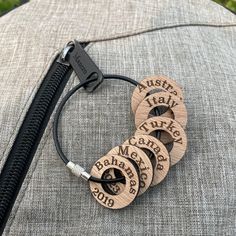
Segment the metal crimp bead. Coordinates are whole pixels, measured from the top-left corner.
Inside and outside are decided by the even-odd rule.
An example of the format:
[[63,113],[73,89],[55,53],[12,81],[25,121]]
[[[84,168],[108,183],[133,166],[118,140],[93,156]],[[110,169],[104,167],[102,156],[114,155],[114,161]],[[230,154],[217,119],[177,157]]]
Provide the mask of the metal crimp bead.
[[86,172],[84,168],[79,165],[74,163],[70,161],[69,161],[66,166],[70,169],[73,174],[78,177],[81,177],[87,181],[88,181],[91,176],[90,174]]

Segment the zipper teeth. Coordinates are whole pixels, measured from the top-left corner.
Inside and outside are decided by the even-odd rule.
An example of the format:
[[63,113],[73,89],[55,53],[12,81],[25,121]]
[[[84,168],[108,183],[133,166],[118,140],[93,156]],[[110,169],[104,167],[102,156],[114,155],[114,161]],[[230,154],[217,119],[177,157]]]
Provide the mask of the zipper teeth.
[[23,133],[20,140],[17,144],[14,143],[15,147],[13,147],[14,151],[12,156],[9,155],[10,161],[8,166],[7,164],[6,170],[2,169],[2,173],[0,176],[0,197],[1,195],[0,204],[0,222],[2,221],[10,204],[21,179],[22,175],[30,161],[31,161],[30,154],[36,142],[39,131],[40,133],[41,126],[49,108],[53,98],[63,79],[70,67],[62,64],[58,64],[57,68],[48,81],[41,94],[39,98],[36,98],[36,103],[33,112],[29,115],[31,116]]

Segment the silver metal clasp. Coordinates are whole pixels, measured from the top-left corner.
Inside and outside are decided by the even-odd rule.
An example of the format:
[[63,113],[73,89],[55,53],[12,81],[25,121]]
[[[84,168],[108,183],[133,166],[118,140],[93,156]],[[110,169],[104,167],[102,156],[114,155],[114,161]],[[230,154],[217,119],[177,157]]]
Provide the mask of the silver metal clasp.
[[66,57],[69,51],[73,49],[75,45],[74,41],[70,41],[70,42],[66,44],[66,45],[62,50],[57,60],[57,62],[58,62],[65,65],[69,66],[70,64],[66,59]]
[[75,45],[73,41],[70,41],[63,49],[60,55],[60,57],[62,61],[66,61],[66,57],[69,51],[73,48],[74,48]]
[[66,166],[67,166],[74,175],[78,177],[82,177],[84,180],[88,181],[90,179],[91,175],[85,171],[85,169],[79,165],[74,163],[71,161],[69,161]]

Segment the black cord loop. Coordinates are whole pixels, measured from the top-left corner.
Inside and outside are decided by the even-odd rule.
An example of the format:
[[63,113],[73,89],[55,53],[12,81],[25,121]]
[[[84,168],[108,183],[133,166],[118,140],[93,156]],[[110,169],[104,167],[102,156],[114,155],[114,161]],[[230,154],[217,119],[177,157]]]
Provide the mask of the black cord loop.
[[[73,94],[81,88],[95,81],[96,81],[96,77],[91,79],[87,80],[77,85],[68,92],[59,104],[55,114],[53,125],[53,138],[57,152],[59,156],[65,164],[66,165],[70,162],[62,150],[61,145],[59,139],[58,131],[59,121],[60,115],[66,103],[70,98]],[[124,76],[111,74],[103,75],[105,80],[115,79],[122,80],[130,83],[136,86],[140,83],[128,77]],[[114,179],[100,179],[93,176],[90,176],[89,180],[94,182],[101,183],[111,183],[120,182],[125,179],[122,177]]]

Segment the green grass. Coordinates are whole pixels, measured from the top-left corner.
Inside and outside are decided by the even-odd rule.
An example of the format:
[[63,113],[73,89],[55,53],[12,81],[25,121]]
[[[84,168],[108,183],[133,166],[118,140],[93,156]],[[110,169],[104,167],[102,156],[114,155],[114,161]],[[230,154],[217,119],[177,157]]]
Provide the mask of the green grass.
[[[0,0],[0,16],[14,8],[20,5],[22,1],[23,0]],[[236,0],[212,0],[224,6],[232,11],[236,13]]]
[[213,0],[216,2],[224,6],[232,11],[236,13],[236,0]]
[[0,15],[1,15],[10,10],[20,5],[20,0],[0,0]]

